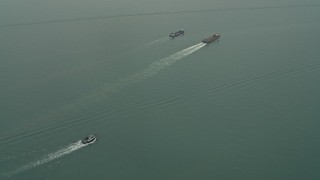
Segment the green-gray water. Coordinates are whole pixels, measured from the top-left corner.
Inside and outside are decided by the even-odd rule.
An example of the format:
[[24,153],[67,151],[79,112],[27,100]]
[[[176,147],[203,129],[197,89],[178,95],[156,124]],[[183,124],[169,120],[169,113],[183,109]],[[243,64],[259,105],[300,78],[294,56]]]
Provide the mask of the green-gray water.
[[[320,2],[315,0],[269,1],[237,0],[204,0],[194,1],[188,0],[154,1],[140,0],[78,1],[72,0],[42,1],[2,0],[0,4],[0,122],[0,179],[45,179],[49,180],[64,179],[110,179],[114,180],[185,179],[223,179],[228,180],[269,179],[320,179],[319,109],[320,105],[320,53],[319,49],[320,29]],[[78,141],[90,133],[99,133],[99,139],[95,144],[88,146],[81,145]],[[207,45],[202,44],[201,40],[216,32],[222,35],[220,41]],[[174,39],[167,38],[168,34],[181,28],[185,29],[185,35]]]

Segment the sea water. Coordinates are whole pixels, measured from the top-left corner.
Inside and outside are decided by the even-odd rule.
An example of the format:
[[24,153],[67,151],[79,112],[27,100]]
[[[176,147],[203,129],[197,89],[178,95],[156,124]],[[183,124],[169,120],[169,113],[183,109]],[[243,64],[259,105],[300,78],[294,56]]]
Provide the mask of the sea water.
[[[0,106],[0,179],[131,179],[231,179],[298,179],[319,179],[319,122],[320,88],[319,82],[320,71],[319,34],[320,3],[316,1],[254,1],[250,0],[236,1],[207,0],[135,1],[71,1],[0,1]],[[93,133],[99,133],[99,141],[87,146],[80,143],[81,138]],[[219,32],[222,36],[218,41],[208,44],[201,43],[202,39],[212,35]],[[185,35],[171,39],[167,35],[181,29],[185,30]]]

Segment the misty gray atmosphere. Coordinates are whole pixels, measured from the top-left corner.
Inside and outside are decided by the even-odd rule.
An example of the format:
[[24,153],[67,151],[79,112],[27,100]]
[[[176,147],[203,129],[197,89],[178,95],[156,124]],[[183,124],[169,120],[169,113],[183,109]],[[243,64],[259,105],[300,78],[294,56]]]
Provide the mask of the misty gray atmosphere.
[[[196,0],[134,0],[28,0],[1,0],[0,7],[0,180],[55,180],[59,179],[96,180],[250,180],[320,180],[320,146],[319,142],[320,114],[320,53],[319,49],[320,29],[320,2],[316,0]],[[85,137],[98,132],[96,143],[88,145],[80,141]],[[219,33],[221,38],[207,45],[201,41],[215,33]],[[168,35],[184,28],[185,34],[171,39]]]

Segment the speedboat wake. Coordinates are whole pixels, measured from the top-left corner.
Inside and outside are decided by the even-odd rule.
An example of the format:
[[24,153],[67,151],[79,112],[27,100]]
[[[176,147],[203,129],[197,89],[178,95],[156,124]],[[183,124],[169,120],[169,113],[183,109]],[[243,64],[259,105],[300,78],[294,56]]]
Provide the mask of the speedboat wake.
[[88,145],[81,142],[81,140],[80,140],[65,147],[57,151],[46,155],[40,159],[29,163],[24,165],[16,170],[13,171],[6,174],[7,177],[9,177],[13,175],[18,174],[23,172],[34,168],[47,163],[56,159],[60,158],[64,156],[80,149]]

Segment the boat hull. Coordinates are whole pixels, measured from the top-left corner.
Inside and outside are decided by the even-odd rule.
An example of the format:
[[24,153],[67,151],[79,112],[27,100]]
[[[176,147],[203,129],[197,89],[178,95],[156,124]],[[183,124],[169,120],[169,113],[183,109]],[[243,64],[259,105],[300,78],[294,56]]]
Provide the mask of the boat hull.
[[169,34],[169,37],[174,38],[181,35],[184,35],[184,30],[182,30]]
[[213,35],[209,37],[202,40],[202,42],[207,44],[210,43],[211,43],[219,39],[220,37],[220,35],[216,33],[216,34]]
[[81,143],[84,144],[92,144],[96,142],[97,138],[97,137],[93,135],[90,135],[81,140]]

